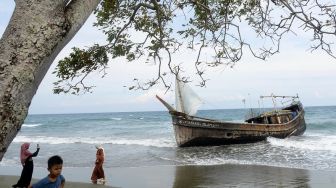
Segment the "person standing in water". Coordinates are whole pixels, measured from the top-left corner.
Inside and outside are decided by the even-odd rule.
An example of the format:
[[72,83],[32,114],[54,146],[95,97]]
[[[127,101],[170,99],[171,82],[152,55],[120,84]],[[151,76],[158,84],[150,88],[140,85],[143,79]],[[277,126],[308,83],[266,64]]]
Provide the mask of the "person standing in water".
[[102,181],[103,184],[105,184],[105,176],[103,168],[104,158],[104,150],[102,146],[96,146],[97,151],[96,153],[96,157],[95,166],[93,170],[91,178],[92,182],[92,183],[97,184],[97,181]]
[[40,149],[39,144],[37,144],[37,150],[33,153],[32,153],[28,150],[30,145],[30,143],[23,143],[21,146],[21,150],[20,155],[21,163],[23,167],[23,169],[20,178],[16,184],[11,187],[15,188],[18,187],[22,187],[27,188],[30,184],[32,177],[34,166],[32,157],[36,157],[37,156]]

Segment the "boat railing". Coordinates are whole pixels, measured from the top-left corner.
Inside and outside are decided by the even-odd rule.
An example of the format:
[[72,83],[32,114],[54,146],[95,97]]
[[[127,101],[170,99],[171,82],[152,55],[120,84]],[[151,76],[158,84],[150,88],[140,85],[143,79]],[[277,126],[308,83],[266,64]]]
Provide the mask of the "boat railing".
[[186,114],[185,113],[174,110],[173,111],[169,111],[170,114],[177,116],[182,117],[186,119],[201,120],[213,121],[217,121],[218,120],[206,118],[203,117],[193,116]]
[[[262,116],[267,116],[271,114],[278,114],[285,113],[285,111],[291,112],[289,111],[291,110],[285,110],[292,106],[297,104],[298,108],[302,108],[302,105],[300,101],[291,101],[291,103],[287,105],[284,105],[280,108],[278,108],[274,107],[273,110],[269,110],[272,108],[262,108],[264,109],[258,108],[252,109],[252,108],[247,111],[245,116],[245,120],[247,120],[255,117]],[[282,97],[288,97],[286,96],[279,96]],[[296,99],[296,95],[294,98]]]
[[245,115],[245,120],[250,119],[254,117],[255,117],[262,115],[265,111],[266,113],[266,110],[256,109],[249,109],[247,113]]

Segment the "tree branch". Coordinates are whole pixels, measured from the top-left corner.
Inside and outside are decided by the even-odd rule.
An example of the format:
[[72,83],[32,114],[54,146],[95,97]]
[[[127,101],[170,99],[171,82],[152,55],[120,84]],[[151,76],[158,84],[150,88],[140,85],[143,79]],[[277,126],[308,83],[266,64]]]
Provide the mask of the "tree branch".
[[74,35],[80,29],[87,19],[97,7],[101,0],[71,0],[67,5],[65,9],[65,14],[67,21],[68,21],[71,28],[70,31],[67,36],[65,41],[70,40],[71,40]]

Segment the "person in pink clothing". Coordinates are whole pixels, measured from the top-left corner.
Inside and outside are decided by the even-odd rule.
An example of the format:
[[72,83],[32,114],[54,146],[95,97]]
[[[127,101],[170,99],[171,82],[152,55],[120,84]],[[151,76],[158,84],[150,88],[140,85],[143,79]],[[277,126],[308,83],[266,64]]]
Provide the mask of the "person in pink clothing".
[[27,188],[30,184],[32,178],[33,170],[34,167],[32,157],[36,157],[37,156],[40,149],[39,144],[37,144],[37,150],[33,153],[32,153],[28,150],[30,145],[30,143],[23,143],[21,146],[20,158],[23,169],[20,178],[17,183],[11,187],[17,188],[15,187],[22,187]]

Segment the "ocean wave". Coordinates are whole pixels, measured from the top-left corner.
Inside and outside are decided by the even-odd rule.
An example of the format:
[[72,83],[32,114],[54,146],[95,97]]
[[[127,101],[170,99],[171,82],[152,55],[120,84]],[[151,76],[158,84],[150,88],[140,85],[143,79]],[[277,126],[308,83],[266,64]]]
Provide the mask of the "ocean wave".
[[248,165],[255,165],[270,166],[279,167],[296,168],[300,167],[299,165],[295,166],[287,164],[282,164],[284,163],[272,161],[272,163],[264,161],[259,161],[250,159],[248,160],[240,159],[224,158],[220,157],[204,158],[194,157],[190,157],[180,161],[176,161],[182,164],[193,165],[207,166],[220,165],[229,164]]
[[214,158],[212,159],[197,159],[194,161],[195,165],[218,165],[229,164],[233,164],[250,165],[254,165],[257,163],[250,160],[242,160],[228,159],[218,158]]
[[162,147],[176,147],[175,141],[174,141],[167,139],[151,139],[135,140],[122,139],[113,141],[112,140],[112,144],[127,145],[140,145],[145,146]]
[[[217,159],[213,160],[201,160],[196,163],[196,165],[206,166],[207,165],[211,166],[212,165],[221,165],[225,164],[240,165],[253,165],[268,166],[273,167],[292,168],[296,168],[311,169],[309,168],[316,169],[314,168],[310,167],[306,167],[299,164],[290,164],[273,161],[271,162],[256,161],[246,160],[242,160],[230,159],[224,160],[220,159]],[[315,168],[317,169],[319,168]]]
[[309,123],[308,122],[307,129],[310,130],[316,130],[327,131],[331,131],[331,132],[335,131],[336,127],[336,120],[327,119],[325,120],[317,121]]
[[121,118],[111,118],[109,119],[119,121],[123,119]]
[[270,144],[274,146],[278,146],[288,148],[293,148],[305,150],[320,150],[331,151],[336,152],[336,136],[330,136],[324,135],[323,137],[321,136],[317,136],[307,135],[303,137],[300,137],[300,139],[297,139],[294,137],[289,138],[285,139],[280,139],[271,137],[267,138],[267,140]]
[[77,121],[92,122],[103,122],[112,120],[116,120],[117,119],[106,117],[87,117],[83,118],[79,119],[81,120],[76,120],[77,123]]
[[1,166],[13,166],[18,165],[20,160],[16,157],[12,158],[8,158],[4,157],[1,162],[0,165]]
[[119,138],[119,139],[107,137],[69,137],[64,138],[56,137],[36,136],[32,137],[22,136],[18,136],[12,141],[17,143],[26,142],[35,143],[56,144],[81,144],[79,143],[86,144],[106,144],[127,145],[138,145],[143,146],[164,147],[176,147],[176,144],[174,140],[161,138],[159,139],[129,139]]
[[39,123],[36,124],[23,124],[22,127],[37,127],[43,125]]

